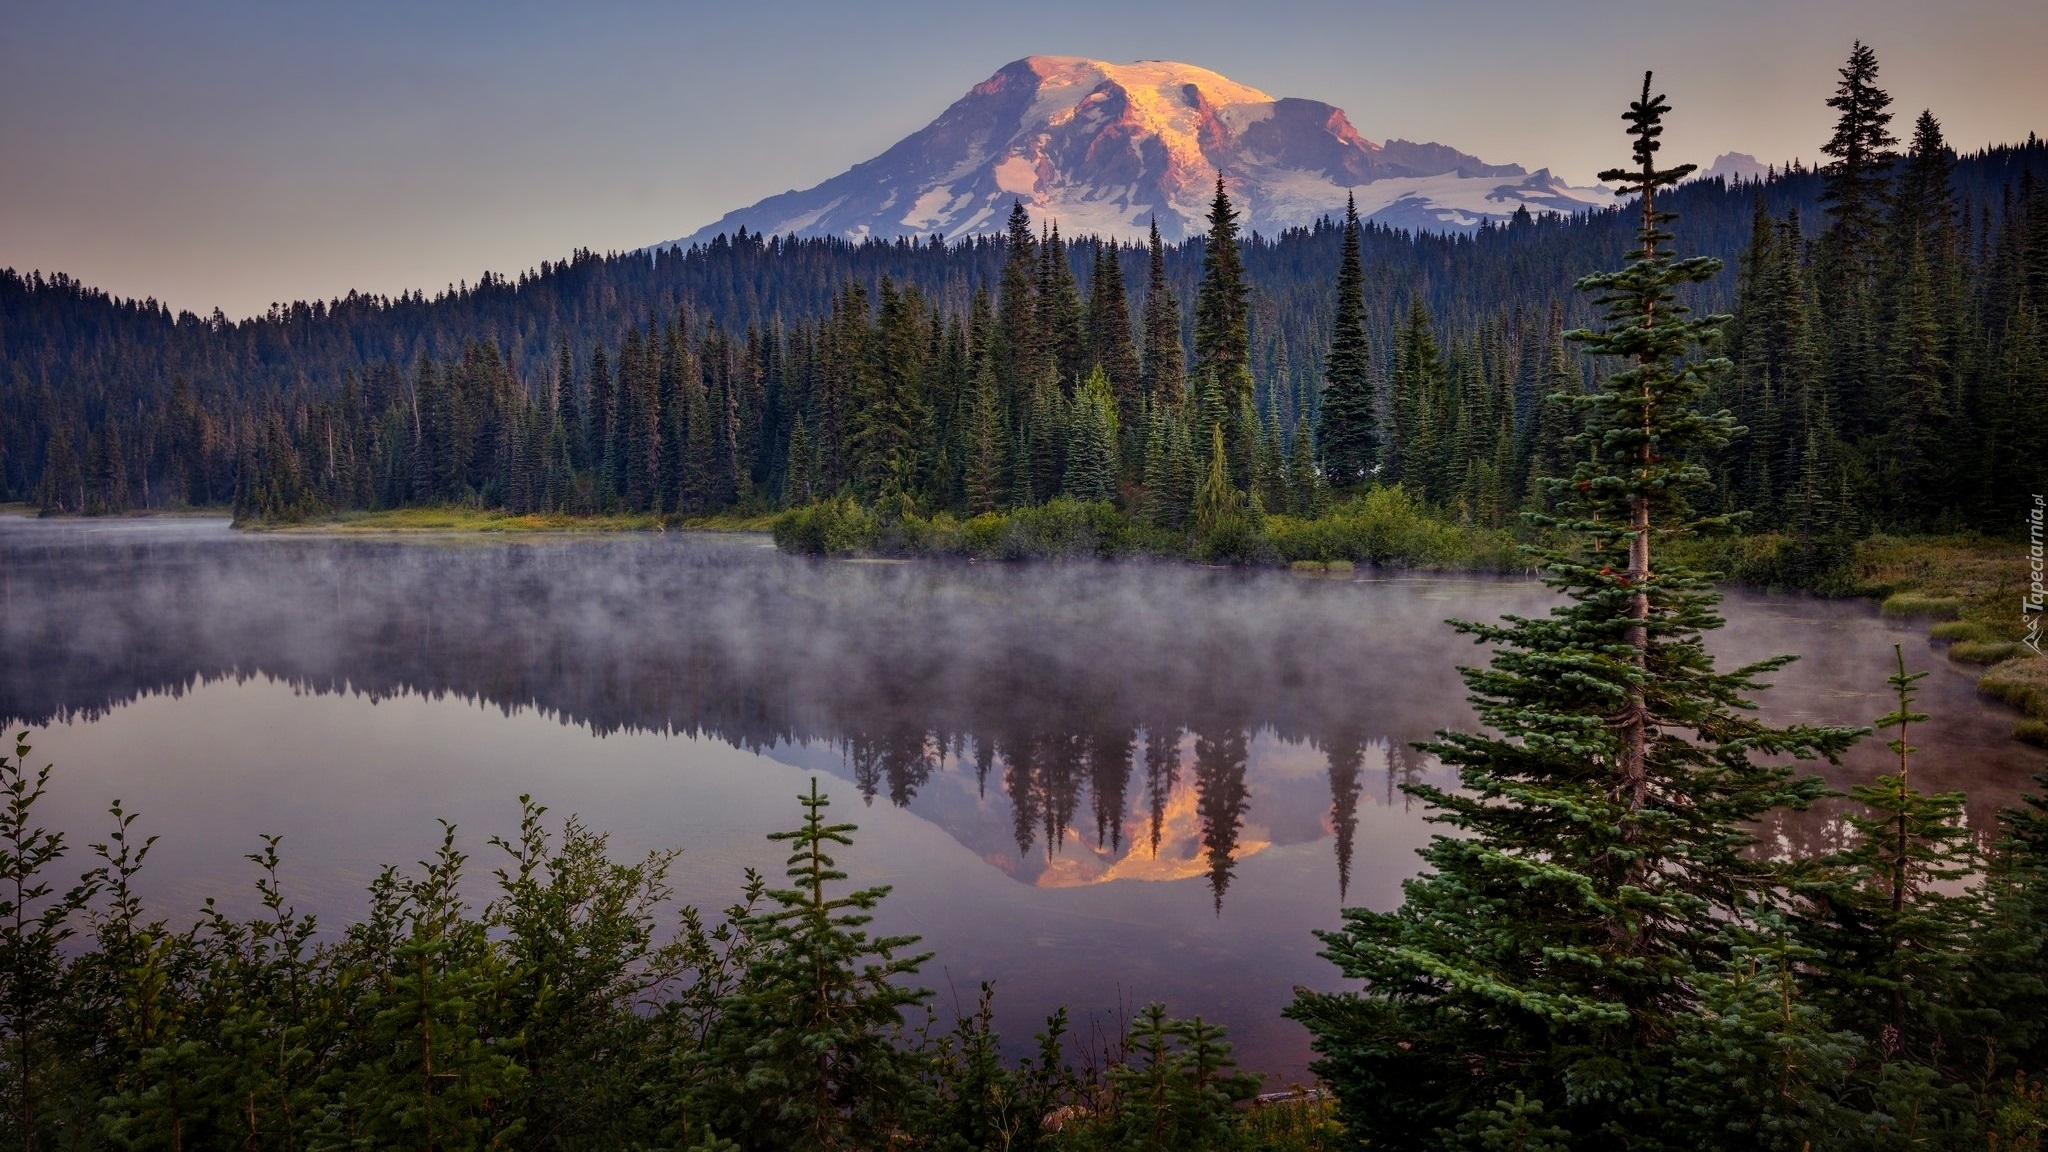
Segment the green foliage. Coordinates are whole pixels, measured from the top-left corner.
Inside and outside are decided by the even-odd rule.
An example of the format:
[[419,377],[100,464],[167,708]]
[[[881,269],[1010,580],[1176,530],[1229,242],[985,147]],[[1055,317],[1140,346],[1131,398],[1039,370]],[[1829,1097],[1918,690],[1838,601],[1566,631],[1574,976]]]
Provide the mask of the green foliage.
[[1225,452],[1223,424],[1212,425],[1212,446],[1208,471],[1196,494],[1192,516],[1196,554],[1205,558],[1238,561],[1254,559],[1258,546],[1258,517],[1256,507],[1248,507],[1245,495],[1233,484]]
[[1548,581],[1568,602],[1543,618],[1456,626],[1494,649],[1489,667],[1464,672],[1486,734],[1446,732],[1425,748],[1458,771],[1460,788],[1410,787],[1449,829],[1422,852],[1429,869],[1406,883],[1398,911],[1346,910],[1342,929],[1321,934],[1328,958],[1364,992],[1300,992],[1288,1012],[1314,1034],[1321,1074],[1338,1091],[1347,1128],[1364,1139],[1404,1147],[1482,1146],[1485,1139],[1649,1146],[1677,1138],[1674,1022],[1700,1012],[1709,974],[1724,969],[1731,949],[1722,926],[1780,890],[1773,870],[1750,854],[1752,822],[1775,807],[1805,805],[1820,789],[1782,761],[1837,754],[1859,734],[1851,730],[1768,726],[1747,715],[1745,698],[1785,657],[1723,673],[1707,654],[1702,634],[1719,625],[1711,584],[1670,562],[1651,568],[1651,544],[1711,525],[1686,500],[1708,482],[1698,457],[1725,442],[1731,421],[1694,407],[1721,362],[1698,354],[1721,318],[1688,318],[1676,291],[1714,274],[1715,261],[1673,258],[1657,195],[1692,170],[1655,166],[1665,106],[1646,80],[1627,114],[1637,167],[1603,175],[1638,197],[1638,245],[1627,268],[1581,281],[1608,309],[1607,329],[1572,334],[1595,352],[1625,360],[1597,391],[1580,399],[1582,456],[1572,477],[1554,481],[1559,511],[1532,517],[1555,535],[1542,554]]
[[50,1097],[60,1077],[56,1065],[67,973],[61,949],[73,934],[72,919],[97,894],[94,876],[68,891],[58,892],[46,874],[67,853],[62,835],[35,824],[34,807],[46,793],[51,767],[30,771],[28,734],[22,731],[15,739],[12,759],[0,755],[0,1013],[0,1072],[5,1111],[3,1133],[8,1143],[31,1149],[52,1124]]
[[849,555],[866,549],[876,540],[878,531],[876,518],[849,496],[843,495],[835,499],[787,511],[775,520],[772,531],[777,546],[799,553],[828,556]]
[[1062,494],[1078,502],[1095,503],[1112,501],[1117,495],[1119,429],[1116,400],[1105,372],[1098,366],[1088,376],[1077,393],[1068,413],[1068,438]]
[[1429,513],[1400,485],[1372,488],[1314,518],[1268,516],[1263,523],[1268,545],[1282,561],[1355,561],[1388,567],[1513,572],[1526,570],[1529,562],[1510,533],[1453,523]]
[[[463,899],[468,862],[451,825],[416,873],[387,868],[371,883],[369,914],[326,943],[283,894],[276,837],[251,854],[261,911],[243,921],[207,904],[195,926],[176,932],[146,910],[136,884],[155,842],[119,804],[82,885],[61,895],[44,876],[64,859],[63,841],[34,823],[50,772],[28,773],[26,737],[0,765],[0,856],[5,934],[5,1139],[22,1148],[557,1149],[930,1149],[934,1152],[1323,1147],[1327,1126],[1302,1126],[1297,1138],[1242,1121],[1236,1109],[1258,1082],[1235,1068],[1220,1028],[1150,1008],[1110,1050],[1127,1055],[1083,1076],[1066,1062],[1066,1012],[1053,1015],[1025,1060],[1003,1059],[988,985],[974,1010],[940,1028],[926,992],[910,983],[930,956],[905,954],[914,938],[871,935],[867,926],[887,888],[847,889],[828,850],[849,844],[853,826],[826,822],[827,801],[813,780],[801,827],[769,837],[791,847],[784,888],[747,873],[739,900],[715,919],[674,904],[667,880],[676,852],[615,861],[605,838],[572,817],[553,828],[527,796],[516,836],[494,839],[496,895],[479,911]],[[90,927],[89,939],[68,939],[75,920]]]
[[904,1046],[903,1010],[923,1006],[931,993],[899,983],[917,973],[930,954],[898,956],[916,937],[871,937],[865,929],[887,886],[834,893],[827,890],[846,878],[826,850],[851,843],[852,824],[827,824],[824,812],[829,803],[814,781],[802,800],[806,813],[802,828],[769,837],[792,844],[786,872],[790,887],[766,889],[766,904],[736,926],[751,948],[738,986],[716,1004],[717,1014],[699,1049],[685,1057],[689,1122],[758,1150],[878,1147],[920,1104],[919,1057]]
[[1354,199],[1347,198],[1341,258],[1336,285],[1336,310],[1325,370],[1325,387],[1319,432],[1324,461],[1332,487],[1347,488],[1360,482],[1376,464],[1376,399],[1371,374],[1371,351],[1365,328],[1363,310],[1363,275],[1358,245],[1359,226]]
[[1163,1005],[1154,1002],[1140,1010],[1128,1040],[1131,1058],[1109,1070],[1110,1108],[1101,1132],[1109,1147],[1132,1152],[1205,1152],[1240,1146],[1233,1111],[1236,1102],[1248,1099],[1257,1091],[1258,1077],[1237,1072],[1221,1029],[1198,1018],[1179,1020],[1169,1018]]
[[1231,480],[1241,487],[1249,482],[1250,461],[1240,449],[1245,433],[1238,414],[1253,392],[1249,342],[1250,291],[1239,246],[1238,215],[1227,194],[1224,178],[1219,171],[1208,217],[1208,229],[1202,246],[1203,272],[1194,309],[1194,376],[1207,379],[1215,392],[1207,397],[1197,394],[1204,422],[1227,426]]
[[1749,911],[1749,923],[1728,926],[1726,962],[1700,972],[1698,1013],[1679,1022],[1673,1046],[1673,1110],[1679,1130],[1691,1125],[1707,1136],[1700,1144],[1798,1152],[1812,1147],[1815,1135],[1841,1135],[1857,1127],[1857,1116],[1835,1100],[1863,1048],[1861,1038],[1839,1027],[1807,993],[1803,976],[1825,953],[1800,944],[1777,910],[1760,906]]
[[1013,1067],[1003,1062],[993,1024],[993,985],[983,983],[975,1012],[960,1017],[951,1031],[930,1038],[928,1077],[932,1103],[917,1123],[931,1147],[949,1150],[999,1149],[1026,1152],[1054,1145],[1046,1120],[1082,1092],[1083,1081],[1065,1062],[1061,1048],[1068,1034],[1065,1009],[1056,1012],[1037,1036],[1034,1056]]
[[1881,605],[1881,611],[1884,616],[1909,618],[1918,617],[1942,620],[1954,620],[1959,613],[1963,603],[1955,597],[1930,596],[1916,593],[1899,593],[1886,598]]

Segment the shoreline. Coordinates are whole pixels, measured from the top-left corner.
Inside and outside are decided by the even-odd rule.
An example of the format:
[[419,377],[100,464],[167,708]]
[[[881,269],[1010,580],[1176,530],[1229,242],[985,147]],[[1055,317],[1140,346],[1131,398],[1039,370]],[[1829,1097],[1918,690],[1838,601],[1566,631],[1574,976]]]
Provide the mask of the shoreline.
[[[1843,544],[1849,554],[1821,587],[1806,587],[1770,579],[1784,540],[1767,535],[1688,543],[1686,559],[1695,567],[1723,571],[1725,586],[1868,600],[1886,617],[1924,621],[1930,638],[1950,663],[1978,675],[1978,693],[2015,709],[2014,738],[2048,748],[2048,658],[2027,650],[2013,602],[2025,590],[2026,543],[1961,536],[1925,537],[1871,536]],[[294,523],[233,524],[235,531],[281,535],[383,536],[470,535],[565,535],[681,531],[726,534],[771,534],[789,513],[679,517],[645,514],[515,513],[467,508],[404,508],[330,515]],[[1308,579],[1347,574],[1355,570],[1448,575],[1515,575],[1500,564],[1498,549],[1409,549],[1394,541],[1386,554],[1359,558],[1292,559],[1279,553],[1232,565],[1288,571]],[[1162,550],[1137,539],[1113,551],[1092,547],[1033,550],[857,546],[835,556],[856,561],[956,559],[968,562],[1042,562],[1087,556],[1099,559],[1215,566],[1213,561],[1192,554]],[[226,508],[129,511],[109,516],[63,516],[63,521],[228,519]],[[39,519],[33,504],[3,504],[0,517]],[[778,551],[815,554],[777,538]],[[1468,529],[1431,519],[1431,524],[1447,532]],[[1294,521],[1291,526],[1313,528],[1322,521]]]

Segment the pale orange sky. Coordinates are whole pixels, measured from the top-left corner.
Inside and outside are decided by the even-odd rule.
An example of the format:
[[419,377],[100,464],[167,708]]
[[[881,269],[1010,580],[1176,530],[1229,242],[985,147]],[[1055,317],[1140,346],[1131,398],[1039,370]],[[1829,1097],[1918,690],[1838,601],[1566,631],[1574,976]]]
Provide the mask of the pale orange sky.
[[1725,150],[1812,161],[1831,121],[1824,102],[1854,38],[1873,43],[1904,134],[1920,108],[1931,107],[1963,150],[2048,128],[2048,5],[2036,1],[1733,3],[1275,0],[1130,5],[1084,2],[833,5],[816,0],[555,6],[516,3],[299,5],[0,2],[0,266],[66,272],[122,296],[154,296],[179,309],[250,315],[273,301],[442,287],[485,271],[515,272],[581,247],[623,250],[683,234],[766,195],[816,183],[884,150],[1006,62],[1035,53],[1186,60],[1279,96],[1316,98],[1342,107],[1366,137],[1440,141],[1493,162],[1550,168],[1578,183],[1625,157],[1617,117],[1647,67],[1675,103],[1665,156],[1705,164]]

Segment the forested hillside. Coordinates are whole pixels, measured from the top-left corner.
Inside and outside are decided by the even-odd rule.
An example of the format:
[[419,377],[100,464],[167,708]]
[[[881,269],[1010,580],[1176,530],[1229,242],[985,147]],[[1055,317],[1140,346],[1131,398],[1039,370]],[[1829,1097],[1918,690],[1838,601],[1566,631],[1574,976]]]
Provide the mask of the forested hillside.
[[[593,255],[425,294],[292,303],[240,322],[116,299],[62,276],[0,272],[0,497],[67,513],[230,503],[267,519],[425,503],[540,510],[690,513],[799,504],[846,489],[870,503],[888,493],[926,511],[982,512],[1047,498],[1118,499],[1172,527],[1190,515],[1218,427],[1234,484],[1272,510],[1307,510],[1316,487],[1393,480],[1456,517],[1498,526],[1533,498],[1532,475],[1557,468],[1570,419],[1541,398],[1593,380],[1559,336],[1592,315],[1571,284],[1576,270],[1613,262],[1629,243],[1625,211],[1511,222],[1460,238],[1329,222],[1276,237],[1237,236],[1233,208],[1219,196],[1209,235],[1178,246],[1116,247],[1016,213],[1008,235],[952,244],[795,240],[744,234],[687,250]],[[2021,492],[2010,470],[2040,456],[2048,367],[2038,311],[2048,291],[2048,146],[2037,140],[1957,157],[1925,115],[1902,154],[1869,111],[1845,115],[1830,165],[1738,185],[1694,180],[1669,195],[1688,222],[1683,251],[1724,258],[1728,270],[1681,297],[1698,310],[1735,312],[1728,352],[1739,362],[1722,402],[1750,429],[1719,466],[1728,503],[1833,532],[1877,528],[2014,530]],[[1360,266],[1339,307],[1346,236],[1354,236]],[[1325,389],[1350,390],[1333,426],[1322,422]]]

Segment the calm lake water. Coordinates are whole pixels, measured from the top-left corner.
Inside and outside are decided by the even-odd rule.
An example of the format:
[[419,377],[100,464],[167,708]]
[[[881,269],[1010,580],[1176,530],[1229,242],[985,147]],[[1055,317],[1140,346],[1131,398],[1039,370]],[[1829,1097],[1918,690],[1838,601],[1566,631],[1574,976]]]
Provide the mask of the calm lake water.
[[[1310,578],[1176,566],[899,564],[814,561],[778,555],[764,539],[693,536],[407,540],[233,534],[222,521],[0,522],[0,719],[33,729],[34,761],[58,765],[44,819],[80,846],[103,835],[115,797],[161,837],[143,884],[157,913],[184,920],[211,894],[233,909],[254,907],[248,853],[261,833],[282,833],[289,896],[334,924],[361,911],[364,885],[383,863],[417,861],[437,843],[439,817],[456,823],[481,885],[495,863],[488,836],[514,830],[520,793],[610,832],[621,855],[679,844],[681,898],[716,909],[732,900],[747,865],[779,876],[782,854],[761,837],[797,821],[795,797],[815,774],[859,833],[841,860],[858,882],[894,884],[877,927],[920,934],[938,954],[926,977],[947,1009],[993,979],[1005,1033],[1021,1043],[1057,1003],[1083,1021],[1151,1000],[1226,1023],[1246,1064],[1283,1081],[1305,1075],[1306,1033],[1278,1016],[1294,985],[1335,983],[1310,931],[1335,925],[1342,905],[1392,906],[1431,829],[1398,784],[1449,777],[1408,744],[1471,719],[1454,667],[1484,658],[1441,621],[1543,611],[1550,595],[1536,582],[1440,577]],[[1772,719],[1862,724],[1881,713],[1894,642],[1928,678],[1921,781],[1968,791],[1979,828],[2039,769],[2040,755],[2005,738],[2011,721],[1929,646],[1919,625],[1884,622],[1866,605],[1737,593],[1716,646],[1725,661],[1803,652],[1761,702]],[[1874,739],[1828,778],[1843,786],[1881,771],[1887,754]],[[1810,845],[1838,831],[1827,813],[1782,822],[1770,834]]]

